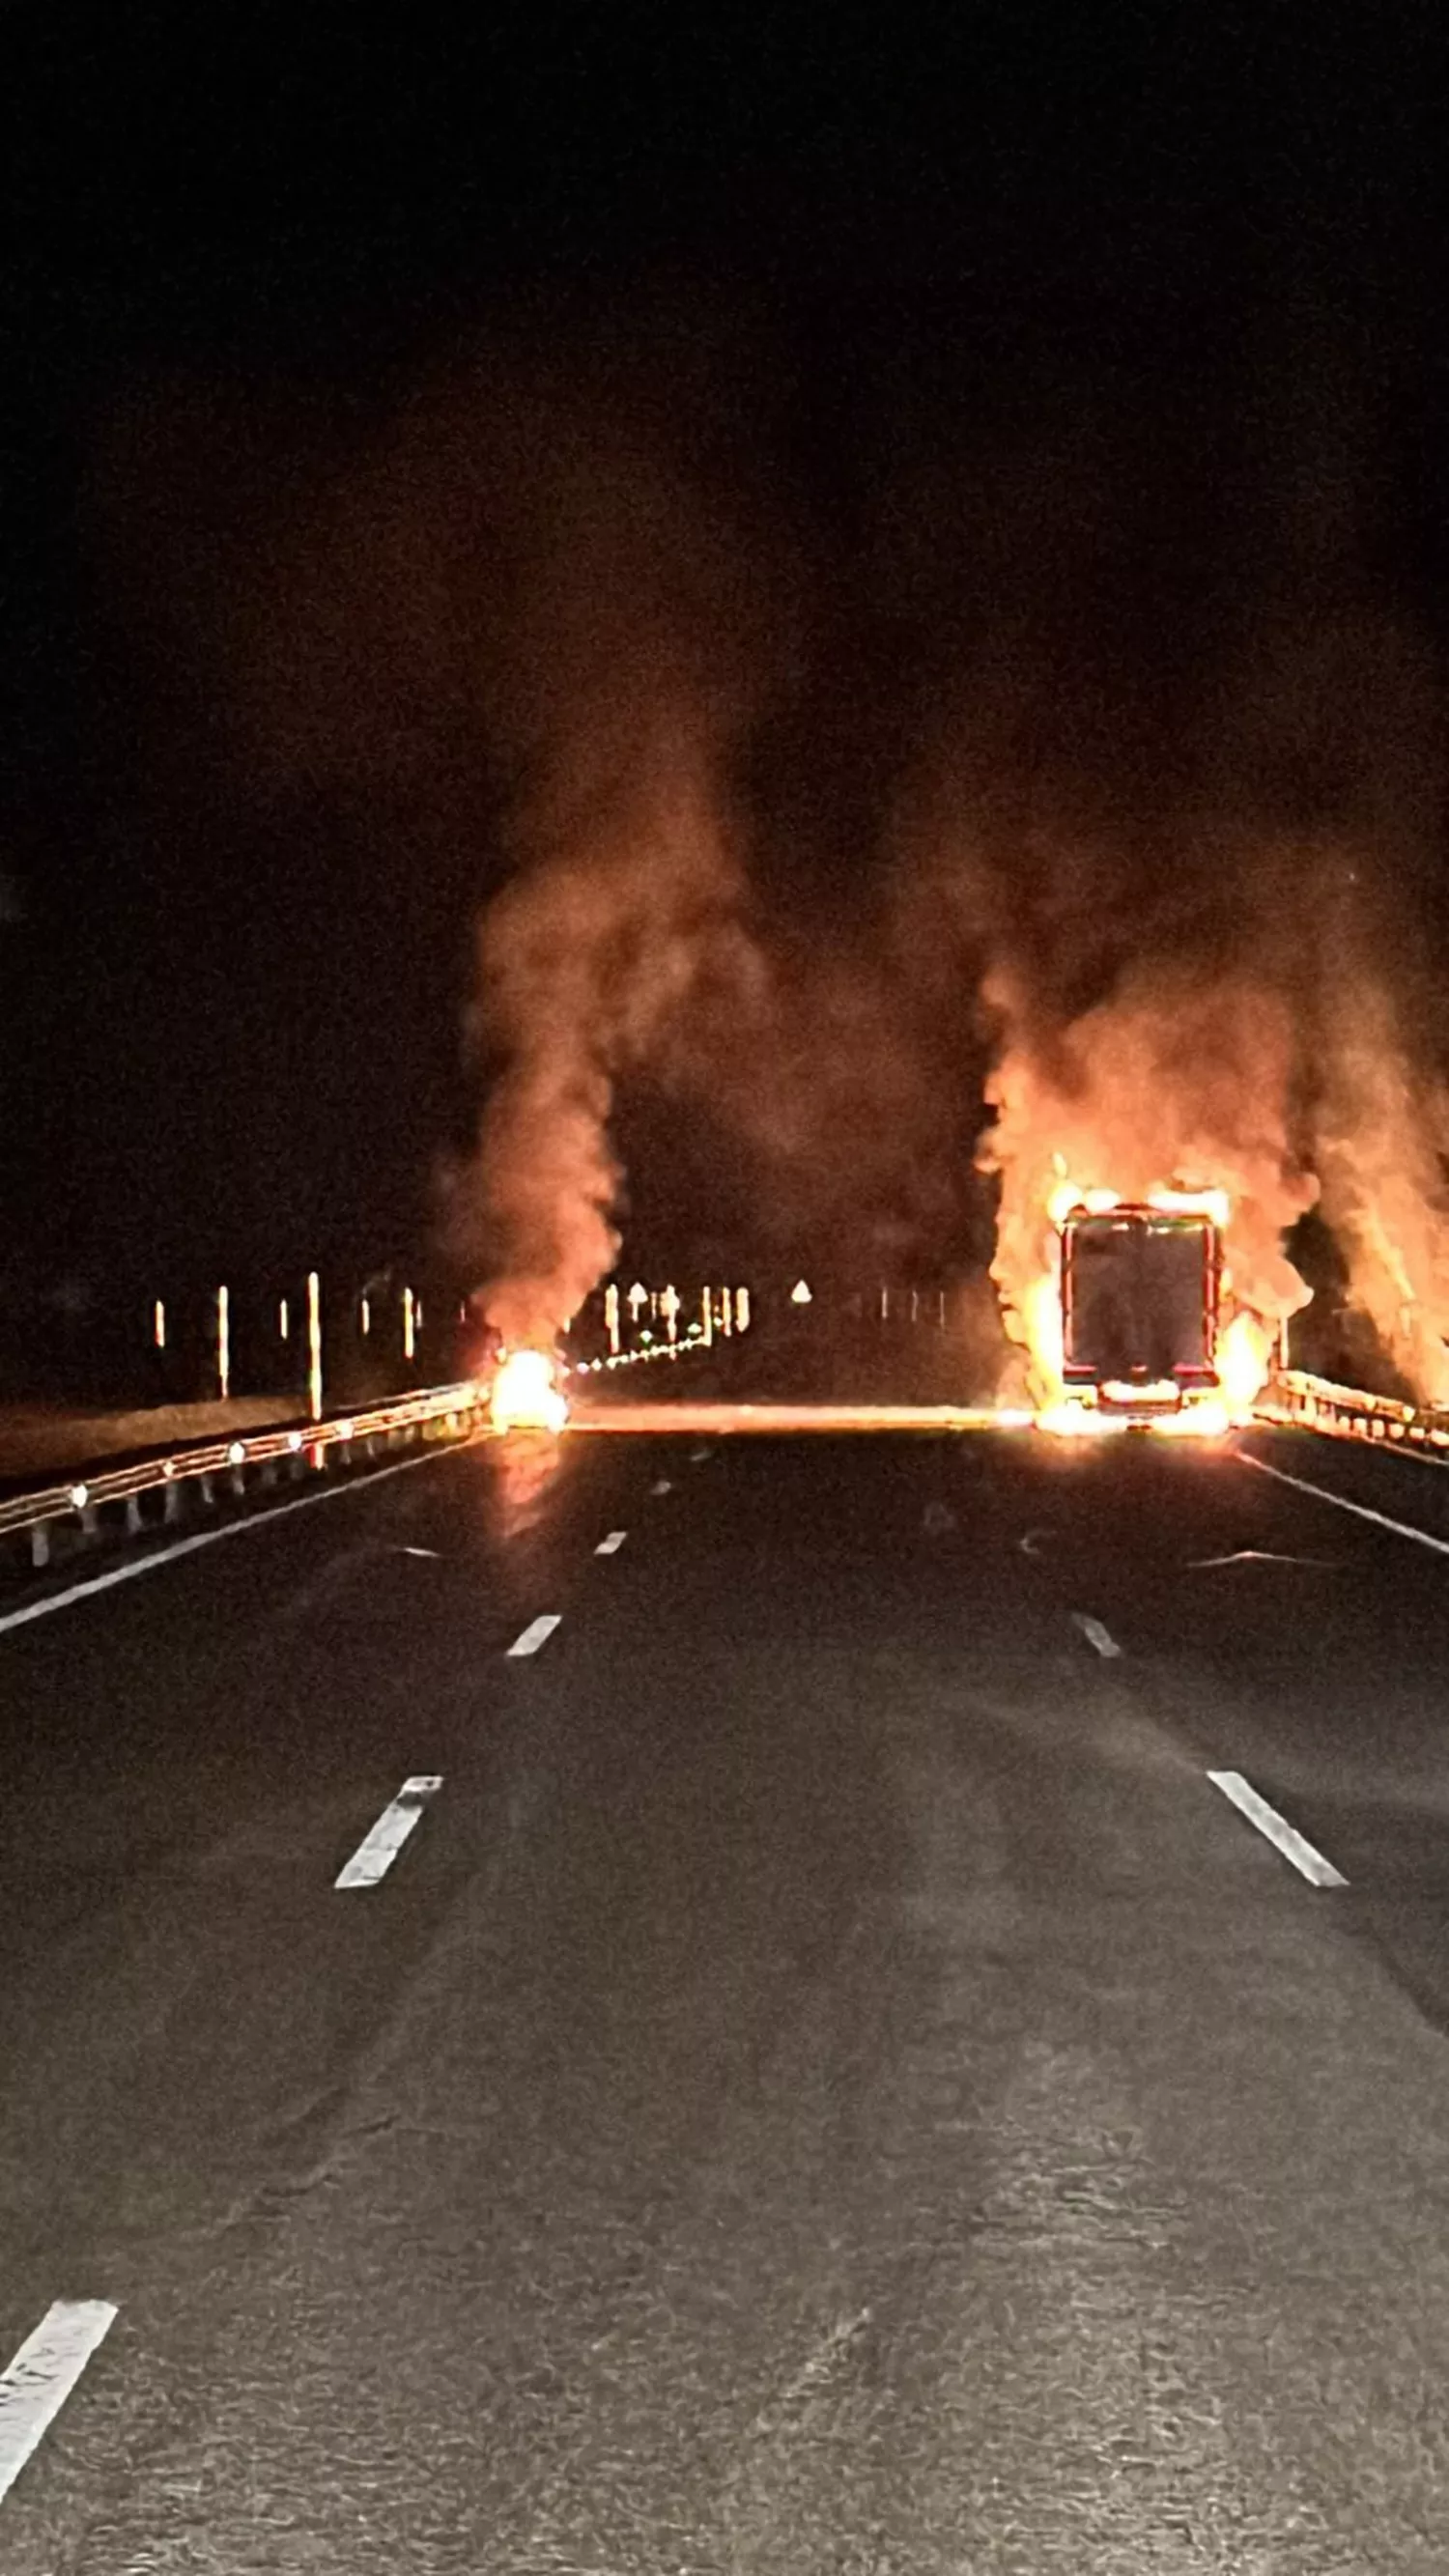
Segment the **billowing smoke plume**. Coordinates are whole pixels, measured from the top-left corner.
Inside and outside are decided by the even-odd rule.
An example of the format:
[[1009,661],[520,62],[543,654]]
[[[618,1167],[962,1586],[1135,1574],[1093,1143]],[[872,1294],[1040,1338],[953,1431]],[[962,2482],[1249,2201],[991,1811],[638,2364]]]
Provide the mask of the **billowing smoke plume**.
[[[1267,464],[1244,530],[1223,533],[1234,572],[1143,607],[1135,596],[1158,496],[1142,467],[1144,529],[1134,525],[1133,476],[1088,439],[1017,458],[983,511],[960,634],[929,756],[937,766],[906,816],[905,910],[977,995],[990,1050],[981,1167],[1000,1189],[994,1274],[1012,1339],[1030,1342],[1034,1294],[1053,1267],[1052,1200],[1065,1183],[1134,1198],[1162,1188],[1224,1191],[1232,1207],[1225,1252],[1229,1304],[1272,1327],[1311,1297],[1284,1244],[1298,1219],[1316,1204],[1346,1263],[1349,1295],[1402,1379],[1428,1399],[1449,1398],[1449,1103],[1436,1075],[1437,1037],[1421,971],[1419,901],[1439,823],[1428,755],[1437,713],[1433,681],[1363,569],[1353,473],[1332,442],[1298,425]],[[1143,659],[1143,633],[1169,664],[1165,681]]]
[[[798,690],[799,567],[776,522],[772,542],[719,469],[718,442],[681,408],[681,387],[647,407],[554,379],[513,452],[503,520],[510,575],[482,695],[482,718],[504,773],[503,837],[511,878],[481,916],[472,1039],[486,1090],[476,1149],[445,1174],[448,1239],[505,1342],[554,1340],[613,1264],[627,1186],[611,1131],[621,1085],[642,1082],[725,1147],[744,1178],[751,1240],[892,1265],[945,1235],[956,1194],[953,1160],[970,1165],[970,1121],[942,1082],[912,1002],[913,960],[890,953],[889,926],[860,918],[876,852],[867,845],[834,852],[852,900],[801,901],[801,854],[759,779],[758,740]],[[798,799],[797,765],[776,757]]]
[[1312,1154],[1321,1185],[1321,1207],[1345,1257],[1353,1298],[1407,1385],[1433,1404],[1449,1403],[1449,1188],[1449,1099],[1422,1046],[1413,1047],[1386,985],[1368,975],[1330,983],[1322,1001],[1318,1057],[1319,1081],[1311,1116]]
[[507,1343],[553,1343],[614,1261],[622,1175],[610,1136],[617,1082],[666,1057],[704,978],[728,969],[732,989],[750,968],[729,790],[729,765],[764,648],[744,535],[726,501],[683,472],[670,434],[594,393],[587,407],[556,385],[526,413],[500,493],[508,592],[482,694],[491,747],[503,770],[503,840],[511,877],[481,918],[473,1038],[489,1084],[476,1150],[445,1176],[450,1248],[479,1282],[479,1304]]
[[484,1275],[480,1304],[507,1344],[551,1345],[613,1264],[622,1174],[609,1139],[617,1078],[651,1061],[687,1001],[735,888],[719,822],[720,787],[698,719],[659,736],[644,702],[620,735],[590,735],[586,700],[573,709],[578,722],[546,754],[547,774],[514,827],[531,856],[484,916],[480,932],[480,1029],[502,1063],[488,1096],[476,1156],[449,1175],[450,1235],[456,1254]]
[[[1205,463],[1196,421],[1159,438],[1098,386],[978,405],[975,384],[866,430],[808,541],[793,468],[768,467],[767,374],[675,319],[657,338],[555,330],[548,355],[500,345],[342,426],[163,388],[117,426],[103,476],[125,538],[133,625],[155,630],[147,693],[184,672],[187,703],[172,718],[291,853],[287,817],[382,851],[395,911],[372,926],[372,949],[437,874],[482,897],[469,1028],[478,1128],[445,1175],[445,1232],[459,1268],[508,1342],[552,1340],[613,1262],[627,1196],[615,1136],[620,1095],[638,1083],[727,1152],[756,1237],[835,1243],[865,1277],[982,1258],[975,1213],[999,1192],[995,1274],[1009,1326],[1048,1259],[1054,1182],[1134,1193],[1173,1183],[1229,1193],[1231,1296],[1270,1326],[1307,1294],[1284,1241],[1310,1206],[1328,1223],[1382,1353],[1420,1393],[1449,1396],[1449,1118],[1426,892],[1439,865],[1439,680],[1386,600],[1363,510],[1365,434],[1341,387],[1301,367],[1302,401],[1231,402],[1244,451]],[[341,885],[353,964],[369,943]]]

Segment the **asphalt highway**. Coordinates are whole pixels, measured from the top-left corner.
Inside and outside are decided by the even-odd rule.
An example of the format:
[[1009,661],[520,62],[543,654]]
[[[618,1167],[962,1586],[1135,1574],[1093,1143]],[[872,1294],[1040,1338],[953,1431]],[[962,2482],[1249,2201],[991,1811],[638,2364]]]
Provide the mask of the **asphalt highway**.
[[1449,2545],[1449,1470],[1305,1437],[1253,1434],[1230,1455],[1138,1439],[1067,1445],[1000,1431],[715,1439],[665,1432],[484,1445],[384,1477],[0,1636],[5,1934],[0,2023],[0,2566],[11,2576],[979,2576],[1444,2576]]

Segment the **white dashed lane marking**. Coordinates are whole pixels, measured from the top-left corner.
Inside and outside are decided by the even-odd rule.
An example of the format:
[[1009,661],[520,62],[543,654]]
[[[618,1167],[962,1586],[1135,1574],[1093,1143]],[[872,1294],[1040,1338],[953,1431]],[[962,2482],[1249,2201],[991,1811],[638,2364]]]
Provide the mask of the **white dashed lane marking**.
[[655,1497],[664,1496],[671,1492],[672,1486],[669,1479],[661,1477],[654,1482],[650,1489],[651,1495]]
[[1238,1773],[1231,1771],[1209,1771],[1208,1778],[1311,1884],[1321,1887],[1344,1887],[1349,1882]]
[[1074,1623],[1099,1656],[1105,1659],[1115,1659],[1121,1656],[1122,1650],[1101,1621],[1088,1614],[1073,1613]]
[[340,1890],[371,1887],[381,1880],[418,1824],[424,1807],[442,1785],[440,1775],[417,1775],[409,1778],[341,1871],[333,1885]]
[[617,1553],[624,1543],[627,1535],[626,1531],[621,1529],[609,1532],[597,1545],[594,1552],[598,1556],[610,1556]]
[[60,2300],[53,2304],[0,2378],[0,2497],[4,2496],[25,2466],[115,2320],[119,2310],[108,2302]]
[[508,1656],[515,1658],[533,1656],[560,1625],[561,1614],[544,1614],[532,1620],[507,1649]]

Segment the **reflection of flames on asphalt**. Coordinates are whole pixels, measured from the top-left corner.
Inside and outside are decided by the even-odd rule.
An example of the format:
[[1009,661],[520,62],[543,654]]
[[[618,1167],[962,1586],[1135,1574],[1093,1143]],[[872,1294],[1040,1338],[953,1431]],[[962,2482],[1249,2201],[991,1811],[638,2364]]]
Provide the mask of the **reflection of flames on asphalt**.
[[523,1349],[502,1356],[490,1392],[489,1406],[493,1428],[499,1432],[520,1431],[561,1432],[567,1422],[569,1409],[554,1359],[541,1350]]

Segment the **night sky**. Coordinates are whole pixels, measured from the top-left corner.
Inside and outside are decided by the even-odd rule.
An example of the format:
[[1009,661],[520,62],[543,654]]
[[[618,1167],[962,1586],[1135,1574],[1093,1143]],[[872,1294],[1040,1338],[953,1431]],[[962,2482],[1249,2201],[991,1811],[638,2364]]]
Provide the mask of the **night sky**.
[[[477,1106],[459,1051],[476,910],[498,875],[495,753],[456,676],[411,713],[407,758],[294,768],[255,761],[195,602],[221,596],[233,622],[264,613],[238,568],[273,544],[280,496],[304,519],[335,465],[420,384],[521,332],[534,350],[586,346],[601,327],[693,363],[696,345],[727,346],[720,434],[748,447],[798,594],[792,689],[756,747],[766,873],[784,913],[833,925],[867,902],[873,832],[931,674],[872,569],[900,446],[1001,455],[1055,406],[1110,415],[1142,469],[1132,533],[1112,582],[1112,648],[1133,665],[1143,760],[1169,742],[1182,667],[1213,624],[1244,420],[1298,382],[1367,408],[1375,570],[1433,656],[1449,644],[1449,358],[1435,189],[1445,84],[1434,8],[1362,13],[1197,8],[818,13],[808,34],[775,12],[737,39],[722,12],[480,11],[465,39],[414,11],[372,36],[358,13],[257,7],[76,13],[52,6],[5,13],[5,455],[0,609],[5,1295],[70,1272],[146,1284],[323,1264],[363,1272],[427,1236],[434,1160]],[[630,1112],[654,1159],[632,1184],[649,1239],[705,1222],[646,1102]]]

